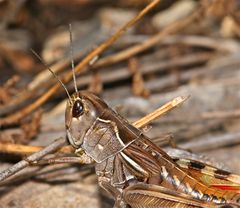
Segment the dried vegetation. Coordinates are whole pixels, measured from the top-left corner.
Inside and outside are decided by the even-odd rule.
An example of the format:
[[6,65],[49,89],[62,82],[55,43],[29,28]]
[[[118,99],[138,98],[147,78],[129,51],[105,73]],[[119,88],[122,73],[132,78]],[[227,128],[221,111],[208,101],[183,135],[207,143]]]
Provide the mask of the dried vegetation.
[[[240,173],[240,92],[240,4],[238,0],[201,0],[157,1],[141,0],[122,1],[98,0],[50,1],[46,0],[30,1],[23,0],[15,1],[4,0],[0,2],[0,145],[1,163],[0,170],[6,169],[16,162],[40,150],[59,137],[65,137],[64,124],[64,112],[66,95],[44,65],[30,52],[31,47],[37,51],[45,61],[67,86],[71,93],[75,90],[72,82],[68,24],[72,22],[73,34],[74,58],[76,65],[78,89],[88,89],[98,94],[121,114],[132,122],[151,112],[163,104],[180,95],[186,96],[190,95],[190,99],[178,108],[151,124],[151,128],[145,128],[146,133],[157,142],[164,136],[172,139],[177,146],[206,156],[210,162],[214,158],[223,164],[224,168]],[[13,179],[3,182],[0,191],[0,207],[111,207],[112,202],[97,187],[93,167],[73,164],[43,165],[39,166],[33,164],[37,157],[33,156],[21,164],[22,169],[30,164],[33,166],[17,174]],[[44,158],[58,157],[72,154],[71,147],[65,147],[56,153]],[[47,148],[48,153],[62,146],[66,143],[62,140]],[[45,155],[37,156],[38,160]]]

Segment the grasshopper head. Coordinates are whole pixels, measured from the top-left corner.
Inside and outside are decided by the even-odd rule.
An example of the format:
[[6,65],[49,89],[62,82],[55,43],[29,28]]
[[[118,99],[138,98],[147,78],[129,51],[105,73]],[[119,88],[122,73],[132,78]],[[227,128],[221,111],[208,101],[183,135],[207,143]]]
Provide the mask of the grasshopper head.
[[67,133],[68,139],[70,143],[73,147],[77,149],[81,148],[86,132],[89,130],[94,123],[97,118],[101,115],[104,110],[104,109],[108,107],[106,103],[103,102],[103,101],[93,94],[89,92],[85,91],[82,91],[75,93],[72,95],[70,100],[68,101],[65,113],[65,122]]

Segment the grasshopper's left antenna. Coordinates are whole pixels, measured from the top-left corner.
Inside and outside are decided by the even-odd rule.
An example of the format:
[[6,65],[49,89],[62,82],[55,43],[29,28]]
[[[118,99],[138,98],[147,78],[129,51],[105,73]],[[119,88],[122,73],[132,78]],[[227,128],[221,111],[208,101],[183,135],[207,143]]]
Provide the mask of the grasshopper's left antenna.
[[70,48],[71,62],[73,77],[75,92],[78,93],[77,85],[76,82],[76,78],[75,69],[73,55],[73,42],[72,31],[72,27],[70,23],[69,25],[70,41]]
[[61,85],[66,92],[67,95],[69,99],[70,103],[72,103],[70,94],[69,93],[66,87],[56,74],[54,72],[44,61],[33,49],[30,49],[31,51],[41,62],[53,75]]

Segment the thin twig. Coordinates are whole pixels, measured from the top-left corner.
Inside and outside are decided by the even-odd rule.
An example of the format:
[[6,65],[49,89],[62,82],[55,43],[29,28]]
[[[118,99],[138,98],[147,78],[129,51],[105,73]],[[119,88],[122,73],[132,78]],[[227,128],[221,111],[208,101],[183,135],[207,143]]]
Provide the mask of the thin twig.
[[195,12],[191,15],[185,18],[175,22],[172,24],[168,26],[158,33],[145,41],[141,43],[124,50],[123,50],[117,54],[110,55],[107,57],[98,61],[95,66],[96,67],[101,67],[122,61],[134,56],[154,46],[169,35],[177,32],[185,28],[193,22],[197,20],[202,14],[204,8],[200,8]]
[[85,66],[86,66],[101,53],[105,50],[111,45],[118,39],[131,27],[140,19],[147,13],[157,5],[162,0],[154,0],[150,3],[141,11],[132,19],[119,30],[116,33],[94,50],[84,59],[76,66],[76,72],[79,72],[83,70]]
[[213,149],[215,149],[231,145],[236,145],[240,143],[240,132],[231,132],[221,135],[217,135],[206,137],[199,138],[190,142],[180,144],[179,147],[183,148],[184,149],[191,149],[191,151],[196,152],[201,152]]
[[[0,152],[3,153],[13,154],[22,155],[29,155],[37,152],[42,150],[45,147],[39,146],[24,145],[20,144],[4,143],[0,143]],[[61,148],[58,152],[63,153],[69,153],[74,152],[74,149],[69,145],[70,146],[65,146]]]
[[240,109],[234,109],[236,110],[228,111],[218,111],[208,112],[202,113],[201,117],[205,119],[228,119],[239,118],[240,116]]
[[48,154],[54,152],[61,147],[65,145],[66,145],[66,139],[64,138],[59,138],[49,145],[40,151],[33,154],[29,156],[25,159],[20,161],[11,167],[5,170],[0,173],[0,181],[2,181],[30,165],[32,163],[39,160]]
[[154,112],[150,113],[144,117],[133,123],[134,126],[138,128],[145,126],[154,120],[161,116],[165,113],[173,109],[178,106],[182,103],[188,99],[188,97],[178,97],[169,102],[164,105],[156,110]]

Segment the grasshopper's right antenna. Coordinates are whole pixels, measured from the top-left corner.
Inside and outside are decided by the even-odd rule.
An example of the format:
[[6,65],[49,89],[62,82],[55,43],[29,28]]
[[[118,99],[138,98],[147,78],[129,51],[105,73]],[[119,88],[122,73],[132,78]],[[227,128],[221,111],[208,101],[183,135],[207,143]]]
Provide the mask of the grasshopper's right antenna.
[[75,69],[73,57],[73,42],[72,31],[72,27],[70,23],[69,25],[70,41],[70,48],[71,62],[73,77],[74,85],[76,94],[77,93],[78,93],[77,85],[76,82],[76,78]]
[[30,49],[31,51],[41,62],[53,75],[61,85],[64,89],[65,90],[70,102],[71,103],[72,103],[70,94],[69,93],[66,87],[63,83],[59,78],[52,70],[43,60],[33,49]]

